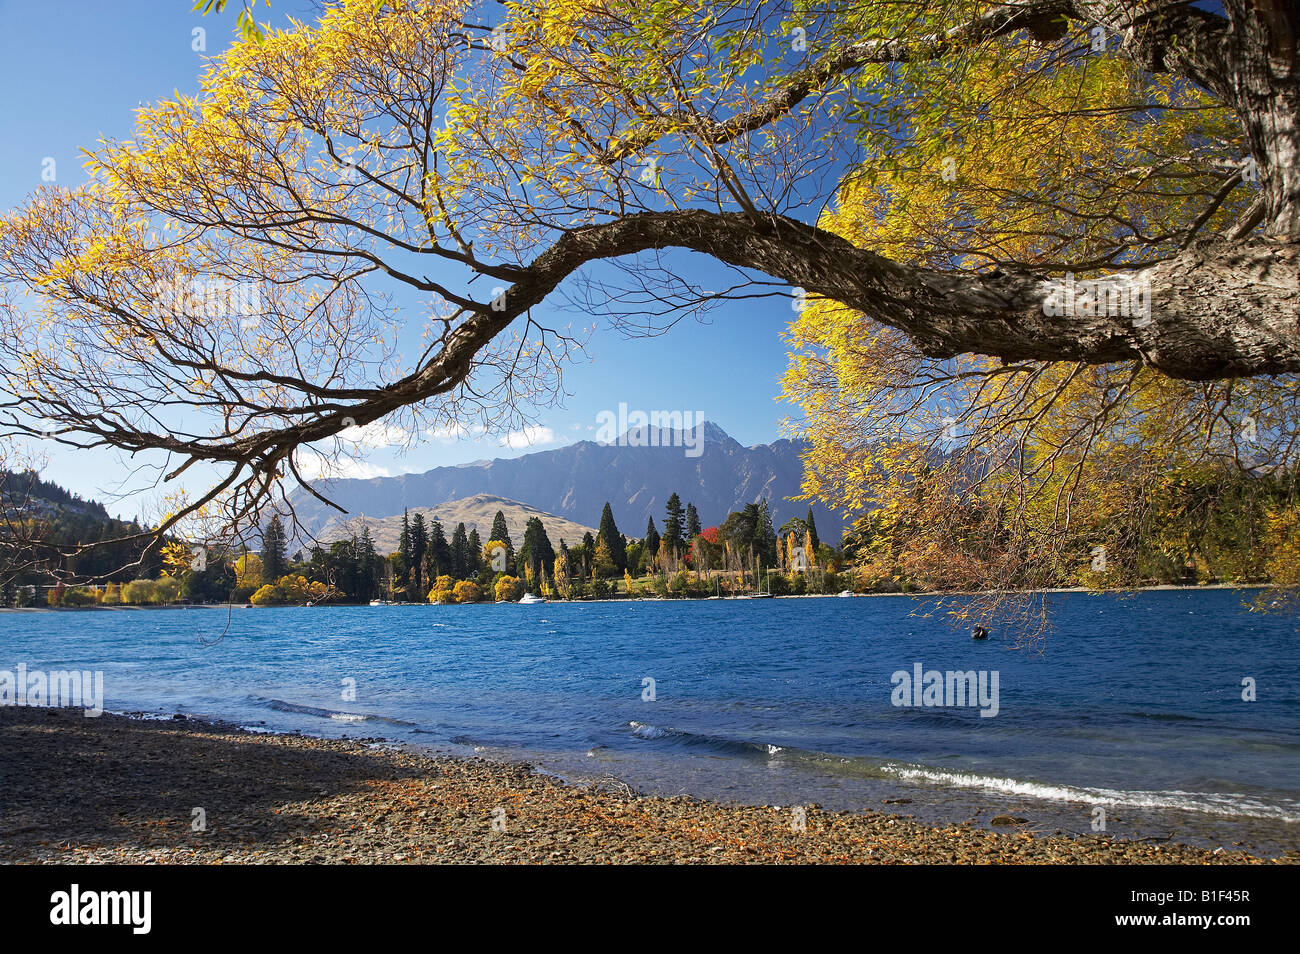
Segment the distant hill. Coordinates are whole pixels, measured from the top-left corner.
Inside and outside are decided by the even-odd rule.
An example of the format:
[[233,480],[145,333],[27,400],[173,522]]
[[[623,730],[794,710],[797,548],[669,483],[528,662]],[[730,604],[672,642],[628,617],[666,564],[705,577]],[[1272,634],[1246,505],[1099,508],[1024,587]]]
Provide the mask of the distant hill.
[[[630,431],[615,445],[587,441],[518,457],[436,468],[424,473],[365,479],[338,479],[317,484],[317,489],[347,510],[350,517],[400,517],[403,509],[434,510],[450,502],[485,495],[521,502],[555,517],[543,517],[553,543],[568,536],[550,528],[556,516],[587,527],[598,525],[603,504],[609,500],[619,529],[629,537],[641,537],[651,516],[662,531],[665,502],[676,491],[684,504],[694,503],[705,526],[721,523],[728,513],[761,498],[767,498],[777,527],[792,516],[806,516],[809,504],[785,499],[799,494],[802,475],[801,444],[787,440],[745,448],[714,423],[701,423],[701,454],[689,457],[680,432],[648,428]],[[302,490],[292,497],[299,520],[315,533],[348,520]],[[820,535],[828,542],[838,542],[844,521],[822,506],[813,507]]]
[[[449,540],[458,522],[465,522],[467,532],[477,529],[482,543],[486,545],[496,512],[502,512],[515,548],[522,544],[526,522],[533,517],[541,518],[553,547],[558,549],[561,539],[572,545],[580,543],[585,533],[596,534],[596,529],[509,499],[485,494],[480,494],[432,507],[410,508],[410,516],[422,513],[427,526],[434,518],[441,522]],[[398,513],[384,517],[339,517],[328,522],[317,535],[322,542],[327,543],[361,533],[361,526],[368,526],[377,551],[382,554],[394,552],[398,549],[403,515]]]
[[81,544],[119,539],[140,532],[139,525],[112,518],[101,503],[78,496],[30,471],[16,472],[0,471],[0,587],[12,584],[41,584],[49,582],[47,567],[92,576],[103,576],[120,582],[159,569],[156,552],[149,555],[141,565],[131,566],[141,559],[144,543],[113,543],[70,557],[57,556],[50,548],[71,549]]
[[85,500],[55,484],[41,479],[38,473],[30,471],[16,472],[0,471],[0,504],[6,515],[48,519],[63,515],[82,518],[92,522],[107,524],[115,523],[101,503],[93,500]]

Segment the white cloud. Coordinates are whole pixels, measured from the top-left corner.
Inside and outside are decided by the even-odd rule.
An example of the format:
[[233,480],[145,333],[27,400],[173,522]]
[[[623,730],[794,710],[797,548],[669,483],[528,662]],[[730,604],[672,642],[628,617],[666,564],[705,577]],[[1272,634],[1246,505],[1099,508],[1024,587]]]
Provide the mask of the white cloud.
[[529,446],[536,446],[550,444],[556,442],[557,436],[552,428],[539,425],[532,425],[509,433],[500,439],[501,446],[516,449]]
[[393,476],[387,468],[360,460],[348,458],[333,460],[313,451],[308,451],[296,455],[295,462],[297,471],[305,480],[312,481],[324,479],[364,479]]
[[453,443],[460,440],[480,437],[486,433],[487,427],[481,424],[470,426],[459,424],[426,429],[425,433],[433,439],[445,443]]
[[410,443],[413,436],[411,431],[380,420],[365,425],[349,427],[338,433],[340,438],[364,447],[377,448],[400,446]]

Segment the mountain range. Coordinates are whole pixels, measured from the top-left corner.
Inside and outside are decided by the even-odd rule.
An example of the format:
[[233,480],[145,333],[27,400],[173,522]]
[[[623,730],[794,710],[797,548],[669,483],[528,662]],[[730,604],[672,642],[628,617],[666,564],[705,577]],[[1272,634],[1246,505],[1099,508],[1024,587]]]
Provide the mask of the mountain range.
[[[486,494],[480,494],[430,507],[414,507],[409,509],[409,517],[421,513],[427,527],[436,519],[441,523],[449,540],[458,523],[465,523],[467,532],[478,530],[481,543],[487,544],[496,512],[502,512],[513,544],[518,547],[523,541],[526,522],[533,517],[539,517],[545,526],[548,538],[557,549],[561,541],[577,545],[589,531],[595,537],[597,529],[513,500]],[[335,516],[315,534],[323,544],[360,534],[362,526],[368,527],[377,551],[382,554],[395,552],[399,545],[403,513],[381,517],[359,516],[355,517]]]
[[[504,498],[542,512],[538,516],[557,515],[584,527],[598,526],[604,502],[609,502],[620,531],[630,538],[643,536],[650,517],[662,531],[666,500],[676,491],[683,505],[694,503],[704,526],[720,524],[730,512],[763,498],[767,499],[777,528],[790,518],[806,516],[810,504],[788,499],[800,494],[803,444],[785,439],[746,448],[714,423],[703,422],[690,432],[648,426],[629,430],[614,442],[581,441],[559,448],[516,457],[434,468],[423,473],[385,477],[333,479],[316,483],[316,490],[348,511],[345,517],[301,489],[290,497],[301,526],[318,536],[329,526],[335,533],[351,517],[399,518],[404,509],[436,512],[441,505],[483,495]],[[844,526],[837,514],[819,505],[812,506],[821,538],[836,543]],[[548,534],[556,545],[562,534],[549,529]]]

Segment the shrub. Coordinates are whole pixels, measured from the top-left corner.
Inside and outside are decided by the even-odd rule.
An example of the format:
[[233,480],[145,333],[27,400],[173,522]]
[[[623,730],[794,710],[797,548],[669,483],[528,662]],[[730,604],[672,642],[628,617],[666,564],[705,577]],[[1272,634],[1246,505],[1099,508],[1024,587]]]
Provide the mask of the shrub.
[[177,578],[167,575],[162,575],[155,583],[155,601],[159,603],[171,603],[180,598],[181,582]]
[[252,594],[249,601],[255,605],[277,605],[285,602],[285,594],[279,587],[269,584],[264,584]]
[[790,587],[788,579],[782,574],[775,571],[770,571],[766,577],[766,589],[774,596],[782,596],[789,593]]
[[157,602],[157,587],[154,581],[144,579],[131,581],[123,585],[121,589],[121,599],[124,604],[140,605]]
[[63,595],[61,605],[72,607],[77,607],[91,605],[95,605],[98,601],[96,594],[87,588],[75,587],[67,590]]
[[468,580],[463,580],[456,583],[453,589],[454,596],[457,603],[465,604],[478,602],[482,597],[482,592],[479,586],[475,582]]
[[344,593],[323,582],[310,580],[299,574],[286,574],[276,581],[275,587],[282,595],[282,601],[298,605],[317,602],[327,599],[340,599],[345,597]]
[[494,597],[497,602],[517,601],[523,596],[523,586],[517,578],[503,574],[497,579],[494,589]]
[[447,575],[436,577],[434,585],[428,594],[427,599],[429,603],[452,603],[456,602],[453,590],[454,583],[451,577]]

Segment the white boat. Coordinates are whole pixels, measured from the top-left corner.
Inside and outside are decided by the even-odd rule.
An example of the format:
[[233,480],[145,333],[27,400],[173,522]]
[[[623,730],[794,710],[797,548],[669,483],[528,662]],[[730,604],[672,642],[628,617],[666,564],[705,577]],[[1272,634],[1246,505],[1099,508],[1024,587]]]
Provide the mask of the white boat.
[[846,590],[839,593],[838,596],[840,598],[850,598],[855,595],[852,591]]
[[526,593],[518,602],[521,604],[535,604],[547,602],[547,599],[532,593]]
[[379,606],[386,605],[384,600],[379,599],[374,599],[369,602],[369,606]]

